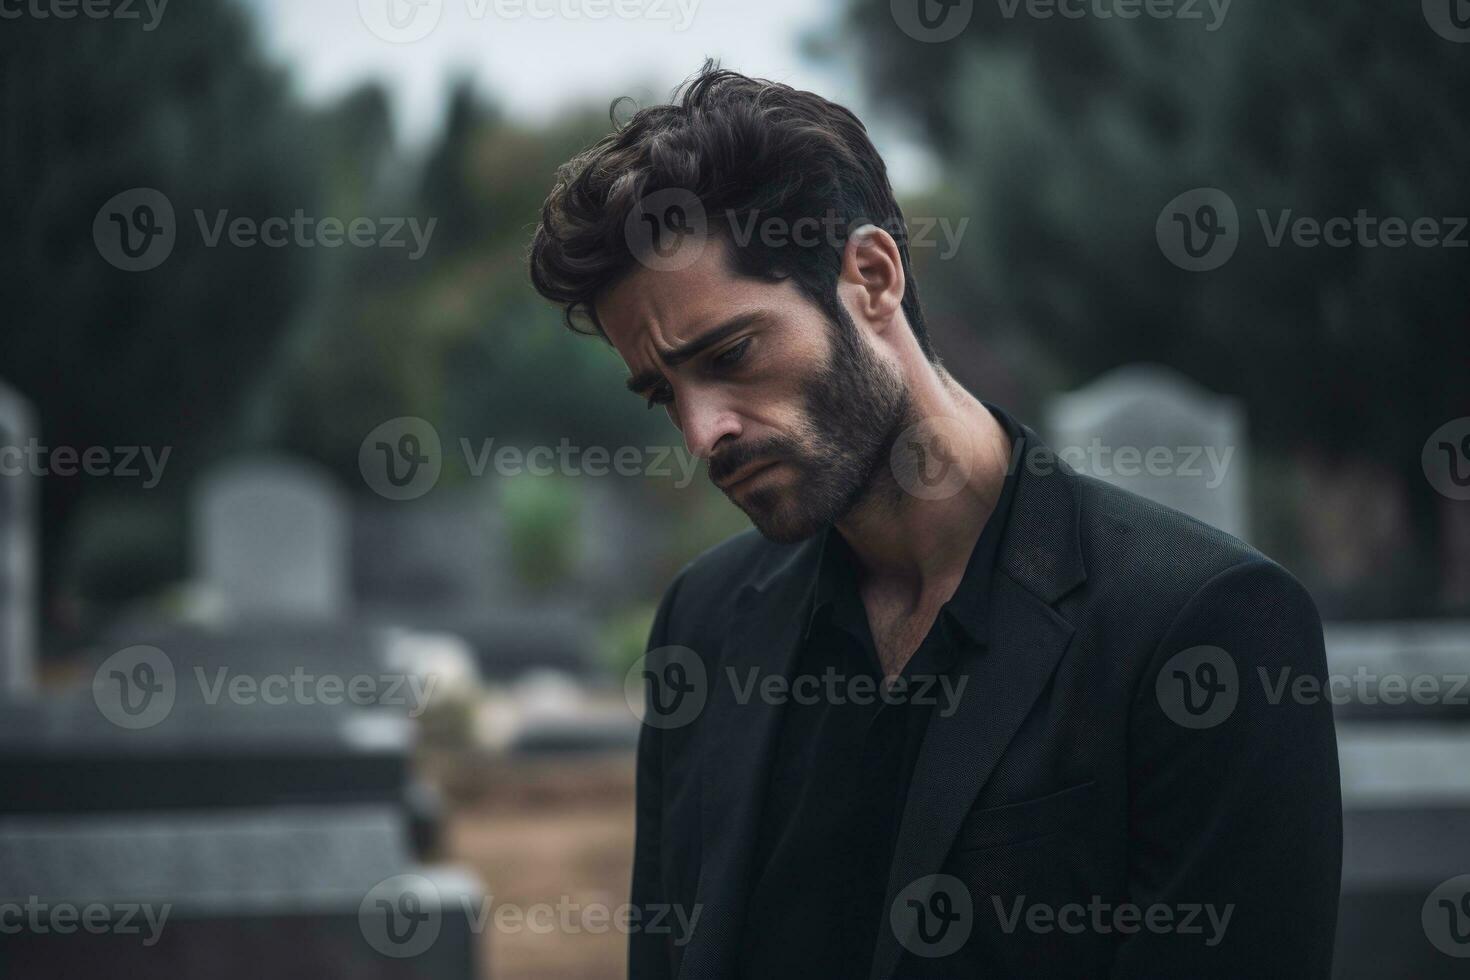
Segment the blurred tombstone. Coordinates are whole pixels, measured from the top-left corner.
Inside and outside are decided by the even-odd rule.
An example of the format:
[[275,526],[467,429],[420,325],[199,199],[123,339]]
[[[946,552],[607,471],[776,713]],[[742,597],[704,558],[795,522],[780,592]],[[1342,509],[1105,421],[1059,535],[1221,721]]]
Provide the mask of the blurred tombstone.
[[1348,980],[1395,976],[1430,978],[1464,976],[1464,960],[1447,956],[1428,941],[1423,915],[1428,900],[1440,886],[1470,867],[1470,714],[1470,621],[1328,622],[1324,627],[1330,685],[1323,695],[1330,698],[1335,713],[1344,813],[1344,848],[1335,976]]
[[11,454],[10,449],[22,450],[30,439],[39,435],[30,403],[19,393],[0,381],[0,481],[0,698],[26,696],[34,689],[35,625],[37,596],[36,545],[37,523],[37,476],[28,470],[25,456]]
[[506,557],[503,523],[492,498],[476,490],[457,492],[443,489],[406,507],[402,502],[365,499],[353,508],[352,582],[354,598],[361,604],[383,611],[481,605],[506,591],[513,580]]
[[1085,387],[1052,399],[1046,415],[1051,445],[1065,461],[1078,470],[1182,512],[1233,535],[1246,539],[1249,532],[1247,489],[1248,446],[1244,413],[1237,400],[1215,395],[1169,369],[1152,365],[1130,365],[1111,371]]
[[[160,694],[137,700],[137,688],[118,690],[111,680],[115,656],[98,663],[90,690],[74,690],[0,714],[0,779],[8,789],[0,801],[0,902],[25,910],[25,926],[4,937],[5,978],[67,977],[357,978],[470,980],[479,957],[472,913],[481,896],[477,884],[452,869],[424,868],[408,805],[411,727],[392,712],[323,703],[211,700],[188,696],[191,670],[154,650],[149,681]],[[389,888],[392,907],[432,914],[433,935],[416,941],[411,916],[389,933],[373,897],[404,878],[429,884],[415,892],[412,910]],[[100,928],[63,930],[51,926],[52,911],[99,917]]]
[[334,618],[347,606],[349,528],[345,505],[330,478],[309,463],[279,458],[245,458],[226,463],[204,479],[196,494],[193,534],[196,569],[209,590],[224,601],[233,615],[266,619]]
[[643,576],[665,535],[646,509],[622,486],[629,478],[589,479],[583,490],[579,518],[578,579],[602,598],[628,598],[642,593]]

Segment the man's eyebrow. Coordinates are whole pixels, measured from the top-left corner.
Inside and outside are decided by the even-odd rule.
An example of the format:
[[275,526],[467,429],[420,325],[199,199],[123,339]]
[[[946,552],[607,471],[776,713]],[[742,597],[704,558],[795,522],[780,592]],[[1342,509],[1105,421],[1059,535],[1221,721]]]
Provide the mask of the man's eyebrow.
[[[699,336],[665,351],[657,351],[659,358],[667,366],[678,366],[719,343],[731,335],[765,318],[766,314],[761,311],[753,311],[738,315]],[[627,379],[627,388],[634,393],[641,393],[663,381],[663,376],[657,369],[648,369]]]

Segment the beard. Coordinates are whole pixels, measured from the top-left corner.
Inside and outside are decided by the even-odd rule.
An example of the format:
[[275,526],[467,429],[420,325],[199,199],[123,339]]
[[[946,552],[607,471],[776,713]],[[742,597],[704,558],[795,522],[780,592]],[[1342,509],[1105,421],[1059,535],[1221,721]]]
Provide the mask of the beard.
[[832,348],[827,363],[805,382],[805,414],[796,434],[751,445],[710,465],[712,480],[735,472],[752,460],[778,460],[793,468],[795,479],[782,487],[760,486],[733,500],[765,538],[776,543],[794,543],[807,539],[877,494],[887,472],[886,463],[892,446],[912,415],[910,397],[901,377],[864,344],[849,314],[839,304],[837,320],[829,320]]

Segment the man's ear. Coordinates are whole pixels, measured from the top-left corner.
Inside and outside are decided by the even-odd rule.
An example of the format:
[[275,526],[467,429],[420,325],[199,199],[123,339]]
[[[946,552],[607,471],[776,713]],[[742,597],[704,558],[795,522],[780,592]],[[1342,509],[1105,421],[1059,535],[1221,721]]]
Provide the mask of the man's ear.
[[874,224],[865,224],[855,230],[845,244],[839,278],[839,287],[855,320],[867,323],[875,333],[882,333],[893,323],[902,303],[906,282],[898,245],[890,234]]

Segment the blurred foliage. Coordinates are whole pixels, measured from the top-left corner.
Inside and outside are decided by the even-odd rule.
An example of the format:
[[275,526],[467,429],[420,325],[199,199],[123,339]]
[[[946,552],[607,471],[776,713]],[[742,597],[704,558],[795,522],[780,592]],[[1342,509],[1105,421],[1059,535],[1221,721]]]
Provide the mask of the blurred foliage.
[[602,623],[598,633],[599,639],[598,659],[610,677],[620,681],[647,650],[656,609],[656,604],[639,604],[619,611]]
[[[0,333],[0,375],[39,406],[44,445],[175,447],[172,478],[221,435],[242,395],[268,363],[310,289],[314,270],[311,259],[284,250],[207,248],[194,228],[193,210],[249,215],[271,214],[284,203],[318,212],[325,198],[320,164],[335,133],[314,127],[291,98],[283,74],[263,63],[244,16],[223,0],[199,0],[171,9],[164,25],[152,33],[106,21],[8,18],[0,34],[0,221],[10,235],[0,293],[6,323]],[[170,259],[149,274],[122,272],[104,261],[92,239],[93,218],[106,200],[134,186],[158,188],[172,201],[178,221],[179,239]],[[44,547],[51,558],[88,480],[52,476],[42,494]],[[46,562],[48,585],[56,580],[55,561]]]
[[[606,110],[572,113],[539,129],[511,123],[462,83],[455,88],[443,134],[426,152],[394,144],[385,91],[369,84],[322,108],[300,103],[283,70],[266,63],[248,17],[231,0],[199,0],[173,10],[151,33],[98,21],[20,18],[0,30],[0,156],[7,178],[0,190],[0,216],[15,235],[0,285],[0,376],[36,403],[46,445],[173,447],[168,472],[141,511],[136,486],[52,475],[44,481],[42,539],[48,625],[69,630],[75,609],[158,591],[186,573],[183,519],[189,484],[211,462],[245,450],[288,450],[325,463],[345,486],[363,492],[356,456],[363,436],[389,417],[419,415],[438,427],[445,449],[444,486],[472,478],[459,442],[625,444],[665,431],[668,424],[622,392],[620,361],[604,342],[574,338],[528,284],[524,254],[554,167],[607,130]],[[410,258],[413,248],[206,246],[195,215],[288,219],[299,209],[312,218],[410,218],[433,230],[422,258]],[[174,206],[178,236],[172,255],[156,269],[134,274],[110,267],[91,238],[93,218],[104,201],[133,186],[158,188]],[[520,494],[520,558],[540,583],[570,560],[565,541],[530,550],[525,536],[563,512],[567,494],[551,494],[540,506]],[[128,529],[124,515],[147,510],[146,528]],[[167,530],[157,527],[159,509],[172,515]]]
[[[1068,388],[1128,361],[1161,361],[1249,405],[1252,441],[1266,453],[1312,450],[1342,457],[1369,456],[1394,469],[1410,501],[1415,537],[1403,554],[1429,555],[1443,542],[1441,500],[1425,486],[1419,464],[1423,439],[1444,422],[1469,411],[1470,317],[1465,248],[1268,247],[1257,210],[1311,217],[1446,218],[1470,215],[1470,119],[1458,105],[1470,82],[1466,50],[1431,31],[1417,3],[1384,4],[1368,0],[1305,0],[1293,4],[1233,5],[1218,31],[1198,20],[1034,17],[1005,18],[1000,5],[976,3],[970,25],[952,42],[920,43],[898,30],[886,4],[852,2],[847,22],[862,51],[873,97],[919,127],[941,156],[950,219],[971,218],[963,247],[954,261],[931,263],[924,280],[926,301],[938,317],[963,316],[987,337],[1022,341],[1047,353]],[[1240,247],[1227,265],[1208,273],[1188,273],[1169,263],[1155,240],[1155,221],[1170,199],[1197,186],[1220,188],[1240,210]],[[1432,607],[1434,562],[1406,561],[1373,588],[1397,588],[1401,609]]]
[[529,475],[507,477],[501,484],[500,504],[504,518],[511,567],[521,583],[533,590],[545,591],[572,578],[579,555],[581,499],[576,481],[570,479]]
[[[534,125],[513,120],[463,80],[453,88],[442,134],[424,150],[395,143],[385,91],[367,84],[326,107],[301,104],[283,71],[265,61],[248,19],[231,0],[191,0],[147,33],[112,23],[21,18],[0,29],[0,216],[14,236],[0,280],[0,376],[36,402],[47,445],[173,447],[165,482],[141,504],[136,486],[48,476],[42,498],[48,623],[69,593],[110,601],[156,591],[185,573],[184,500],[193,476],[212,461],[246,449],[288,450],[319,461],[359,494],[358,449],[366,433],[393,416],[423,416],[439,430],[446,460],[441,486],[474,480],[460,445],[651,445],[677,438],[665,420],[622,392],[623,365],[603,341],[572,337],[527,282],[524,254],[555,167],[609,130],[605,104]],[[1470,79],[1464,50],[1429,31],[1417,6],[1307,0],[1286,7],[1233,5],[1220,31],[1190,21],[1007,18],[982,3],[961,38],[941,45],[916,43],[895,28],[888,5],[853,2],[847,21],[878,99],[915,125],[943,161],[944,184],[905,205],[909,214],[969,221],[955,258],[920,249],[913,257],[931,320],[955,340],[945,350],[974,371],[1004,360],[1033,392],[1072,386],[1125,361],[1159,360],[1249,404],[1253,440],[1266,451],[1375,456],[1410,485],[1417,542],[1405,555],[1432,553],[1438,516],[1418,474],[1420,439],[1448,418],[1470,413],[1462,378],[1470,356],[1464,250],[1266,247],[1256,209],[1322,218],[1357,213],[1435,218],[1470,214],[1470,127],[1455,101]],[[421,259],[408,248],[205,247],[194,212],[266,219],[301,210],[314,217],[412,218],[434,229]],[[506,480],[504,499],[514,564],[527,581],[549,587],[576,564],[577,493],[566,480]],[[696,553],[747,524],[703,479],[686,489],[642,480],[636,492],[659,525],[639,603]],[[1154,222],[1166,201],[1197,185],[1223,188],[1241,209],[1242,245],[1225,268],[1195,275],[1169,265],[1154,240]],[[180,236],[170,259],[150,273],[122,273],[101,258],[90,233],[101,203],[131,187],[156,187],[174,203]],[[1408,611],[1436,572],[1424,561],[1409,575],[1385,575]],[[633,611],[614,660],[642,644],[640,612]],[[1280,474],[1274,506],[1300,482],[1266,462],[1256,472]],[[987,376],[977,390],[1009,403]]]

